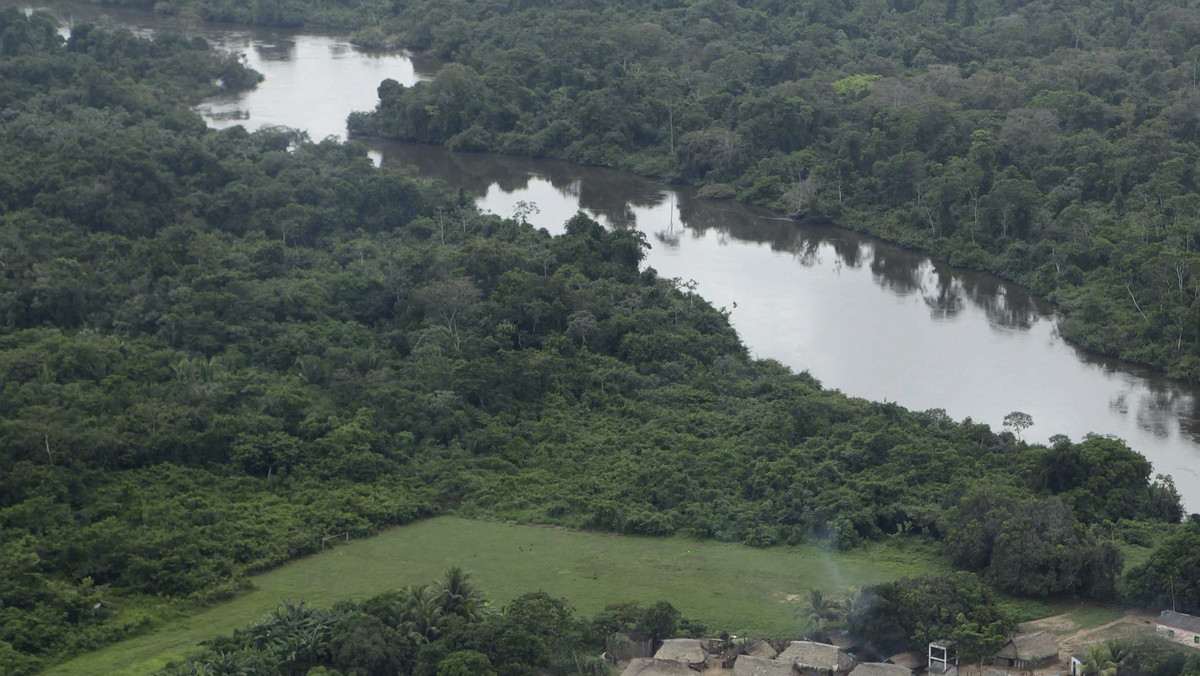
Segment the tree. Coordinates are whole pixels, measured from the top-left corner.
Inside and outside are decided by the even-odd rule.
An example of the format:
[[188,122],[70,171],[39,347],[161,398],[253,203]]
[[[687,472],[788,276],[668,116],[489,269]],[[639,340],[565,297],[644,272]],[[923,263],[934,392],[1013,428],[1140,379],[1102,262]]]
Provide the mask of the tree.
[[816,624],[818,631],[824,628],[825,622],[837,618],[840,610],[838,602],[825,596],[821,589],[811,589],[808,604],[805,610],[806,618]]
[[1129,651],[1119,640],[1113,639],[1102,643],[1094,644],[1088,647],[1085,653],[1085,660],[1083,673],[1087,676],[1116,676],[1129,655]]
[[637,621],[636,630],[650,637],[656,642],[658,642],[675,634],[682,614],[671,604],[665,601],[658,601],[642,611]]
[[998,606],[990,589],[971,573],[958,572],[947,575],[912,577],[863,589],[863,599],[855,613],[847,618],[847,629],[868,638],[882,651],[899,651],[909,649],[922,649],[931,641],[950,638],[968,641],[968,653],[973,657],[1004,641],[1015,626],[1014,620]]
[[400,616],[400,628],[411,641],[419,645],[428,643],[438,635],[444,613],[440,601],[440,595],[436,589],[423,586],[412,586],[401,591],[400,600],[401,607]]
[[359,670],[365,673],[404,673],[405,656],[404,649],[407,644],[402,635],[375,616],[363,614],[350,617],[338,626],[332,637],[332,661],[337,668],[348,671]]
[[437,676],[496,676],[496,672],[492,668],[491,662],[485,654],[472,650],[460,650],[452,653],[437,664]]
[[568,318],[567,335],[577,339],[584,345],[587,345],[587,336],[595,330],[598,325],[596,318],[592,313],[585,310],[572,313]]
[[572,609],[563,599],[552,597],[544,592],[525,593],[505,607],[504,615],[518,625],[533,634],[547,640],[552,645],[559,643],[572,633],[574,623]]
[[459,615],[472,619],[477,618],[481,612],[483,601],[476,586],[471,580],[471,575],[458,567],[451,567],[445,574],[437,586],[437,593],[441,606],[442,612],[447,615]]
[[456,350],[461,350],[460,321],[474,312],[481,297],[480,292],[468,277],[455,277],[435,282],[422,289],[419,296],[429,311],[435,314],[451,336]]
[[521,200],[516,203],[514,208],[512,218],[518,221],[522,224],[527,224],[529,216],[540,213],[540,209],[536,203],[531,201]]
[[1034,424],[1032,417],[1026,413],[1018,411],[1014,411],[1004,416],[1003,423],[1004,427],[1009,428],[1015,431],[1016,436],[1020,439],[1022,432],[1030,427]]
[[231,459],[241,465],[249,473],[263,473],[269,478],[272,474],[285,472],[297,463],[300,457],[300,452],[296,438],[283,432],[273,431],[262,434],[240,434],[231,449]]
[[1155,547],[1148,561],[1132,568],[1125,574],[1132,595],[1143,603],[1159,605],[1186,613],[1200,613],[1200,528],[1192,524],[1181,527]]

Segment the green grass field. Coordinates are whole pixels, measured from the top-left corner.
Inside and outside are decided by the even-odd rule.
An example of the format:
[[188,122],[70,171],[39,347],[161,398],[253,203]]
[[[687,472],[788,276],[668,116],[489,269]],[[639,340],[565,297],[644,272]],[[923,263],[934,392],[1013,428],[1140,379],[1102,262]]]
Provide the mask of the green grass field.
[[871,544],[848,553],[830,552],[816,546],[755,549],[741,545],[668,538],[648,538],[587,533],[442,516],[400,528],[294,562],[254,578],[256,590],[183,619],[159,627],[147,634],[80,657],[47,672],[51,674],[147,674],[194,651],[198,642],[253,622],[288,597],[326,606],[339,599],[361,599],[401,586],[432,581],[455,564],[470,571],[495,608],[527,591],[541,590],[568,599],[582,615],[593,614],[609,603],[627,600],[650,602],[666,599],[688,616],[735,634],[787,636],[800,629],[796,613],[812,587],[835,593],[909,575],[945,570],[945,564],[929,551],[915,545]]

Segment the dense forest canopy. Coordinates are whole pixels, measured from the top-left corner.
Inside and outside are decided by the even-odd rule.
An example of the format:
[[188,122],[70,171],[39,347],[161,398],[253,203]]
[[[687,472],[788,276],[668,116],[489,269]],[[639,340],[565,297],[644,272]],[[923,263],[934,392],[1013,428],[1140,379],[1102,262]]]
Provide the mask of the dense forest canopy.
[[290,129],[212,131],[188,106],[209,92],[254,85],[258,76],[201,41],[164,36],[152,41],[81,25],[64,42],[49,17],[0,10],[0,303],[0,671],[17,674],[147,628],[164,608],[224,598],[237,591],[247,575],[318,549],[327,534],[360,535],[447,510],[646,535],[682,534],[764,546],[808,541],[842,549],[893,533],[943,542],[947,557],[1009,593],[1111,595],[1123,561],[1111,535],[1136,539],[1183,516],[1172,483],[1151,477],[1149,462],[1117,440],[1097,437],[1033,447],[981,424],[846,397],[776,363],[751,359],[720,309],[642,264],[645,237],[576,215],[557,238],[520,221],[481,214],[458,190],[373,164],[358,144],[308,143]]
[[602,9],[585,2],[511,8],[507,2],[405,2],[391,25],[402,43],[435,52],[455,62],[432,81],[406,89],[384,82],[376,113],[351,120],[356,132],[522,154],[555,156],[704,184],[707,194],[737,198],[863,230],[930,251],[954,264],[991,270],[1023,282],[1055,301],[1065,313],[1064,335],[1085,348],[1154,366],[1180,378],[1200,378],[1200,269],[1197,258],[1200,206],[1196,180],[1200,8],[1189,2],[880,1],[783,5],[768,2],[606,3]]
[[953,264],[991,270],[1029,285],[1064,310],[1063,335],[1087,349],[1154,366],[1178,378],[1200,379],[1200,205],[1196,170],[1200,129],[1200,8],[1191,0],[1097,2],[1034,0],[856,0],[786,4],[767,0],[650,2],[417,0],[391,3],[261,2],[246,5],[212,0],[167,0],[155,8],[209,18],[288,24],[317,23],[354,27],[361,43],[430,50],[453,63],[431,81],[407,88],[385,81],[376,112],[351,119],[356,133],[447,144],[451,148],[558,157],[703,184],[711,196],[734,197],[862,230],[929,251]]

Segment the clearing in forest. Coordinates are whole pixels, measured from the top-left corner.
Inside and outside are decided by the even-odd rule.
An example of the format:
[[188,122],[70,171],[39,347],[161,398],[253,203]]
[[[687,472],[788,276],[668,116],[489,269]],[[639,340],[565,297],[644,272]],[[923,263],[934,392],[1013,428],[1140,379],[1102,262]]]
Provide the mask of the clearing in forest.
[[247,625],[274,609],[284,598],[304,599],[313,604],[328,605],[340,599],[361,599],[403,586],[430,582],[455,564],[471,572],[495,609],[526,591],[542,591],[567,598],[582,617],[593,614],[612,602],[635,600],[646,603],[667,599],[689,617],[734,634],[786,636],[801,630],[798,612],[813,587],[832,594],[900,577],[946,570],[945,565],[932,552],[913,543],[869,544],[847,553],[831,552],[817,546],[758,549],[742,545],[673,538],[631,537],[441,516],[402,527],[287,564],[253,579],[256,590],[159,627],[147,634],[86,654],[46,673],[148,674],[192,652],[200,641]]

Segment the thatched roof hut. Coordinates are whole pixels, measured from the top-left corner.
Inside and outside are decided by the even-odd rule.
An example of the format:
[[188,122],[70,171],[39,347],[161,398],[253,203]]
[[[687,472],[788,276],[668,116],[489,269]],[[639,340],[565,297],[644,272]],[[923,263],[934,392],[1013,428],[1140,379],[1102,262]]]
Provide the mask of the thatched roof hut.
[[684,664],[697,666],[707,664],[707,655],[703,649],[700,639],[668,639],[663,641],[661,646],[654,656],[655,660],[668,660]]
[[759,641],[747,649],[744,654],[747,655],[760,658],[773,659],[777,656],[778,652],[768,641]]
[[621,676],[697,676],[697,672],[685,664],[670,660],[663,660],[652,658],[637,658],[632,660],[623,672]]
[[913,676],[913,670],[906,666],[894,664],[870,662],[865,662],[857,665],[850,673],[851,676]]
[[791,663],[783,662],[768,658],[744,654],[737,657],[733,667],[732,676],[794,676],[795,672]]
[[1012,667],[1025,670],[1030,670],[1057,660],[1059,653],[1059,647],[1054,637],[1045,631],[1039,631],[1031,633],[1018,635],[1010,639],[995,656],[998,661]]
[[906,667],[913,671],[917,671],[926,668],[927,664],[927,656],[922,653],[914,651],[909,651],[890,656],[885,662]]
[[806,641],[791,641],[783,652],[776,657],[777,661],[787,662],[793,665],[802,672],[811,672],[848,673],[853,669],[855,663],[854,658],[844,651],[833,645]]

